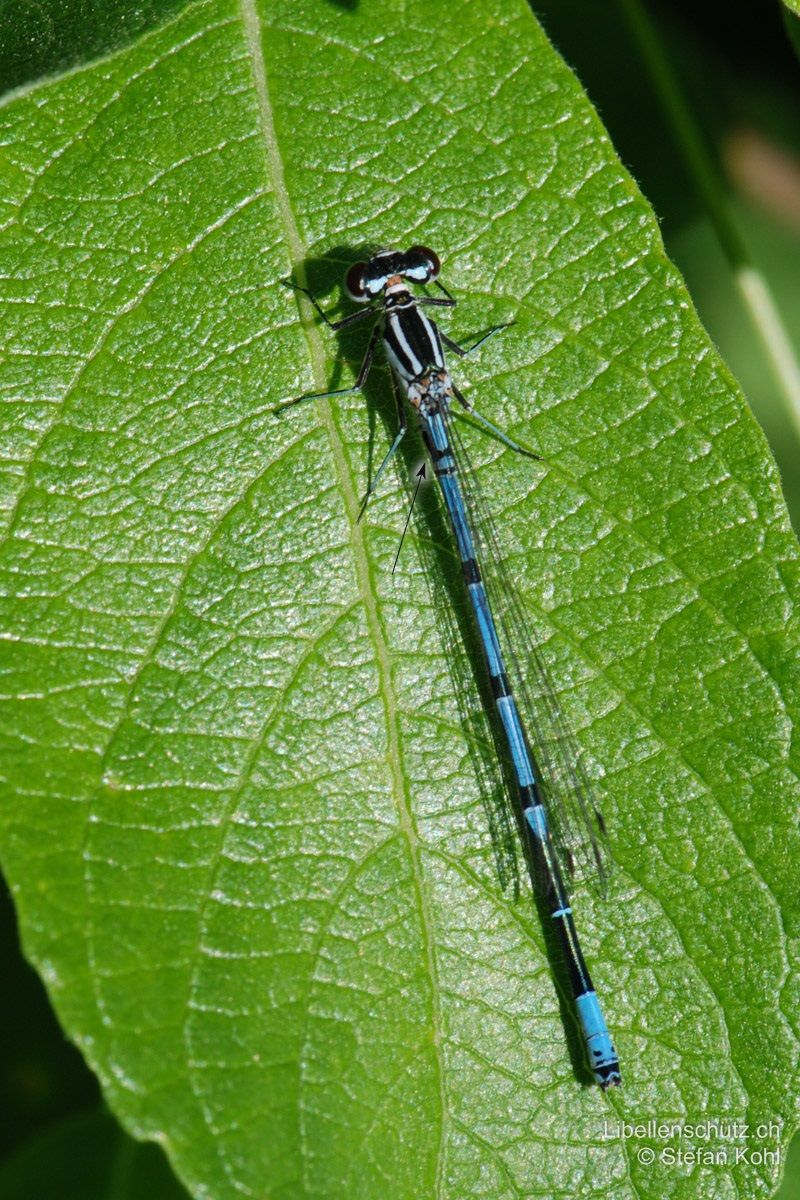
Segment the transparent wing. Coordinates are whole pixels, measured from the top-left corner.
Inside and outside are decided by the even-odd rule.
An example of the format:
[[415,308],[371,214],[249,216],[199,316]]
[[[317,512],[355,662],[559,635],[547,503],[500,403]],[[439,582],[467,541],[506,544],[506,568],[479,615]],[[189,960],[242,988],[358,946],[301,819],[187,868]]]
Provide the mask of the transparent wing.
[[547,668],[533,638],[520,598],[500,553],[496,527],[466,449],[453,419],[448,424],[458,466],[459,478],[469,512],[484,582],[503,646],[516,697],[539,773],[539,784],[556,848],[563,866],[574,876],[590,883],[604,896],[610,871],[604,824],[595,790],[585,765],[586,755],[565,718]]

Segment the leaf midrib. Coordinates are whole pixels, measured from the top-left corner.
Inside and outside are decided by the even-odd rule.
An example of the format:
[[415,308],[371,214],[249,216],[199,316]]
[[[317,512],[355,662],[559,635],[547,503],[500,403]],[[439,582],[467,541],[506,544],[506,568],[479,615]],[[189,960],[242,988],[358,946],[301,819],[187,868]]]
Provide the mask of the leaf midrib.
[[[392,682],[391,658],[378,615],[376,597],[371,586],[363,523],[358,521],[359,506],[355,480],[347,462],[343,440],[336,425],[330,400],[318,402],[322,425],[327,432],[339,487],[343,498],[358,589],[362,602],[368,637],[373,647],[378,678],[378,689],[383,702],[387,741],[387,757],[398,824],[408,846],[426,968],[430,986],[432,1039],[437,1070],[440,1117],[434,1191],[439,1195],[445,1169],[447,1102],[442,1044],[442,1023],[439,1005],[438,975],[431,918],[420,856],[420,841],[413,818],[402,766],[398,706]],[[254,0],[239,0],[257,100],[264,145],[268,180],[273,185],[277,214],[283,225],[292,261],[300,267],[308,256],[290,202],[274,120],[263,48],[261,25]],[[323,390],[327,357],[318,328],[310,318],[310,307],[306,302],[303,323],[314,379]],[[298,1103],[303,1144],[307,1133],[302,1127],[306,1106]],[[306,1159],[303,1155],[304,1187],[307,1193]]]

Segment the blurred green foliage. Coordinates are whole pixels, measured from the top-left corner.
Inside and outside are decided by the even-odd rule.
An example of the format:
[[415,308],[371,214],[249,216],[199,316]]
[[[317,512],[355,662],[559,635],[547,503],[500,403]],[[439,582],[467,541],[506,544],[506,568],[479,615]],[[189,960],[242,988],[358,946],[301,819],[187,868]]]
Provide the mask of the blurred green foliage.
[[[589,0],[536,0],[533,6],[555,44],[578,74],[599,111],[620,154],[657,212],[668,252],[683,272],[703,322],[742,386],[776,456],[795,529],[800,525],[800,445],[772,366],[742,301],[733,270],[683,151],[675,124],[662,103],[631,26],[630,10],[641,11],[649,19],[692,118],[725,207],[754,264],[772,292],[796,353],[800,357],[800,294],[796,285],[800,269],[800,69],[778,4],[733,7],[721,21],[715,5],[682,1],[644,5],[623,0],[602,7]],[[783,164],[786,174],[774,182],[757,176],[766,158],[759,149],[772,156],[775,174]],[[786,13],[786,24],[795,32],[799,19]]]
[[166,19],[185,5],[185,0],[97,0],[0,0],[0,94],[25,84],[79,65],[127,43],[150,27]]

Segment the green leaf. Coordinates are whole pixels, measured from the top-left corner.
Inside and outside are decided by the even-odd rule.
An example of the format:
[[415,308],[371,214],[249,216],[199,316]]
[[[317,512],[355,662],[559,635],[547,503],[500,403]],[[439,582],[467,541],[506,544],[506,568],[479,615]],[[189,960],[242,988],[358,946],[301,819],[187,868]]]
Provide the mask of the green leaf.
[[[621,166],[585,96],[521,2],[365,4],[204,0],[116,56],[16,96],[3,108],[4,393],[9,417],[3,478],[4,865],[16,896],[27,953],[42,973],[64,1025],[95,1067],[111,1107],[137,1136],[158,1138],[195,1196],[417,1197],[611,1195],[763,1194],[777,1176],[773,1155],[790,1131],[798,1006],[791,937],[796,936],[796,767],[791,736],[798,705],[797,552],[766,443],[696,318],[648,207]],[[520,863],[518,893],[499,876],[492,766],[474,729],[472,692],[447,613],[458,579],[444,550],[435,493],[427,492],[392,577],[419,441],[358,524],[358,501],[394,427],[388,378],[377,371],[366,394],[273,415],[274,405],[307,389],[347,385],[364,339],[345,339],[346,368],[334,367],[338,346],[280,283],[295,268],[333,305],[342,268],[373,244],[434,245],[461,303],[447,329],[457,338],[513,317],[517,324],[458,371],[488,417],[541,451],[545,464],[531,466],[471,429],[465,432],[516,580],[601,791],[617,869],[607,904],[578,889],[575,913],[623,1063],[624,1088],[608,1098],[586,1083]],[[661,1160],[662,1134],[622,1137],[616,1121],[747,1120],[749,1139],[702,1143],[731,1157],[682,1167]]]

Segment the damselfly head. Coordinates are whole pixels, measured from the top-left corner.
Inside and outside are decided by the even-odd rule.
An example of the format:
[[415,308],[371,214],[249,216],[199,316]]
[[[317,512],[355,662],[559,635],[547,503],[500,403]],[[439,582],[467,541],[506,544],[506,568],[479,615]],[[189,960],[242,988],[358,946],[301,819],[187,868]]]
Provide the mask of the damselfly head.
[[425,284],[435,279],[440,271],[440,260],[434,252],[424,246],[414,246],[405,251],[391,249],[379,251],[367,262],[356,263],[349,268],[345,276],[345,288],[350,298],[358,302],[366,302],[380,295],[392,281],[406,279],[418,284]]

